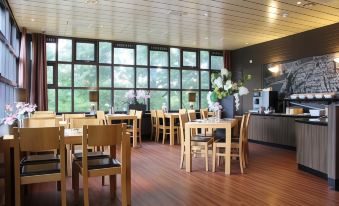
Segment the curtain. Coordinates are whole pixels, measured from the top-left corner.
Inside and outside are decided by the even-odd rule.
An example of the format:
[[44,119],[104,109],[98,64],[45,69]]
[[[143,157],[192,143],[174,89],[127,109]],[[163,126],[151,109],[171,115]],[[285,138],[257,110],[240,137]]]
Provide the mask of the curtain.
[[25,27],[23,28],[22,29],[20,47],[19,66],[18,75],[18,83],[20,88],[24,88],[27,89],[27,51],[26,53],[27,49],[26,43],[27,45],[27,39],[26,35],[27,32]]
[[32,33],[32,66],[31,71],[30,96],[29,94],[30,103],[37,104],[38,108],[37,109],[41,111],[48,110],[47,97],[47,72],[46,49],[46,34],[38,34]]
[[231,71],[232,70],[231,67],[231,55],[230,51],[225,50],[223,53],[224,59],[224,68],[226,68]]

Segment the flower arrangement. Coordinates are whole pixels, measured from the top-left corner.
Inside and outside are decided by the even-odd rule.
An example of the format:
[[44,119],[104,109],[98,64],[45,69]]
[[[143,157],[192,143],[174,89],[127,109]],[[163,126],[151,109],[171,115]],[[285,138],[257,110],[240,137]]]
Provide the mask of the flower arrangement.
[[25,115],[28,115],[34,112],[35,111],[37,106],[34,104],[25,103],[19,102],[20,103],[16,103],[15,107],[9,104],[5,106],[5,113],[6,117],[1,122],[7,125],[12,125],[16,123],[17,123],[18,120],[20,120],[24,119]]
[[150,95],[148,91],[142,90],[137,90],[136,92],[133,90],[129,90],[125,95],[125,96],[127,99],[129,103],[133,103],[133,102],[137,104],[141,104],[140,101],[143,101],[143,104],[146,104],[146,100],[150,98]]
[[213,91],[208,93],[207,98],[210,110],[215,111],[221,110],[223,107],[219,104],[218,100],[220,100],[227,96],[234,95],[235,98],[236,110],[239,110],[240,103],[239,102],[239,96],[247,95],[249,93],[248,89],[244,86],[247,81],[251,79],[251,75],[247,75],[243,80],[240,80],[234,83],[231,79],[232,75],[231,72],[226,69],[222,69],[220,73],[212,73],[211,78],[211,80]]

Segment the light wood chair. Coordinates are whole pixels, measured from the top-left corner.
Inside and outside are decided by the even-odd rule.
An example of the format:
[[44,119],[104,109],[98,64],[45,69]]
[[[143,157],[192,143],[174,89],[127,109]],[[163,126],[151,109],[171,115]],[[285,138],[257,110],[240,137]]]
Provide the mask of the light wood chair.
[[35,111],[34,114],[55,114],[55,112],[53,111]]
[[56,116],[56,114],[54,112],[50,111],[37,111],[33,113],[30,118],[55,118]]
[[151,110],[151,122],[152,126],[151,133],[151,140],[154,134],[154,140],[157,141],[157,138],[159,135],[158,125],[157,116],[156,110]]
[[49,127],[59,127],[59,120],[55,118],[28,118],[23,120],[23,124],[22,127],[29,128]]
[[[231,158],[239,158],[239,163],[241,172],[243,175],[244,155],[244,149],[243,145],[245,124],[246,115],[243,115],[242,117],[240,131],[239,130],[239,135],[238,142],[232,142],[231,145]],[[224,157],[225,159],[225,154],[226,146],[225,139],[221,139],[223,140],[216,140],[213,144],[212,163],[213,161],[212,172],[215,172],[215,161],[217,157],[218,159],[218,163],[220,157]]]
[[100,120],[100,124],[104,125],[108,123],[106,123],[105,112],[103,111],[97,111],[96,116],[97,114],[97,119]]
[[208,108],[204,109],[200,109],[200,113],[201,119],[207,119],[208,117]]
[[[82,160],[74,160],[74,171],[72,179],[74,187],[74,194],[76,204],[79,198],[79,174],[82,174],[83,184],[83,191],[84,205],[89,206],[89,191],[88,178],[91,177],[103,176],[108,175],[110,178],[110,187],[111,197],[115,199],[116,191],[116,175],[120,173],[121,177],[122,205],[127,205],[128,201],[127,172],[127,154],[126,150],[129,144],[129,136],[126,132],[126,124],[119,124],[115,125],[108,125],[86,126],[83,127],[82,147]],[[89,146],[110,146],[110,153],[108,157],[92,158],[88,155],[87,150]],[[120,150],[121,154],[120,161],[116,159],[116,146],[120,144]]]
[[[208,154],[209,148],[212,149],[214,138],[210,136],[204,136],[200,135],[198,136],[191,136],[191,151],[189,152],[196,154],[201,154],[205,157],[206,171],[210,170],[209,169],[208,162]],[[185,148],[185,142],[188,137],[185,137],[185,125],[188,121],[188,115],[186,114],[180,114],[179,117],[180,124],[181,138],[181,155],[180,168],[182,169],[183,167],[185,154],[188,152]]]
[[244,133],[244,161],[245,159],[244,164],[245,162],[244,167],[246,168],[248,164],[249,154],[249,146],[248,142],[249,130],[249,125],[251,114],[252,113],[248,113],[246,119]]
[[185,109],[179,109],[179,114],[186,114],[187,112],[187,110]]
[[[142,137],[141,139],[142,133],[141,134],[142,120],[142,116],[143,112],[141,111],[136,111],[135,115],[137,118],[137,136],[139,140],[140,145],[141,147],[142,141]],[[131,133],[131,137],[133,137],[133,126],[132,124],[132,128],[128,128],[127,131],[128,132],[130,132]]]
[[[166,139],[166,135],[170,135],[170,127],[169,123],[166,123],[166,120],[164,112],[162,110],[158,110],[156,111],[157,115],[158,127],[159,131],[159,135],[157,141],[159,140],[160,132],[161,130],[163,137],[162,144],[164,144]],[[180,140],[180,131],[179,133],[180,127],[175,125],[174,126],[174,132],[176,136],[177,134],[177,141],[179,144]]]
[[[59,182],[60,180],[61,194],[61,205],[66,206],[66,189],[65,166],[65,155],[64,132],[64,127],[45,127],[43,128],[14,128],[14,162],[15,184],[15,206],[21,206],[21,185],[48,182],[54,181]],[[20,152],[38,152],[49,151],[52,150],[60,150],[60,158],[49,159],[41,158],[38,156],[27,156],[20,162]]]
[[70,128],[72,129],[77,128],[81,128],[85,125],[100,125],[100,120],[95,118],[85,117],[81,118],[72,118],[68,121],[70,121]]
[[[85,113],[74,114],[66,113],[67,114],[62,114],[62,117],[63,121],[64,121],[69,125],[71,117],[72,118],[83,118],[85,117]],[[65,127],[68,128],[70,127]]]
[[129,109],[129,115],[136,115],[136,110],[131,109],[130,111]]

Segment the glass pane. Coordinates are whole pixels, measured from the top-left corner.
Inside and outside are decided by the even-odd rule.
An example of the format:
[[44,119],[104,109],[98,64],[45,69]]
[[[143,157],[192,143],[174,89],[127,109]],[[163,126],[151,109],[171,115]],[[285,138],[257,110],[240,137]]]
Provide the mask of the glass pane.
[[72,99],[71,90],[69,89],[59,89],[58,92],[58,112],[71,112],[72,110]]
[[114,67],[114,87],[123,88],[134,88],[134,68],[132,67]]
[[201,71],[201,89],[209,89],[210,81],[209,76],[209,72],[207,71]]
[[[182,94],[182,107],[188,109],[190,108],[190,105],[188,101],[188,93],[193,92],[191,91],[183,91]],[[195,103],[192,105],[194,105],[194,109],[199,109],[199,94],[200,93],[196,92],[196,96]]]
[[114,64],[121,64],[130,65],[134,65],[134,49],[120,48],[114,48]]
[[164,102],[168,107],[168,92],[166,91],[150,91],[150,109],[161,109]]
[[182,88],[185,89],[199,89],[199,80],[198,71],[187,70],[183,70],[182,73]]
[[[223,68],[224,68],[223,59],[223,57],[221,56],[211,56],[211,69],[220,70]],[[228,67],[227,69],[229,69]]]
[[112,96],[111,94],[111,90],[100,90],[99,93],[99,110],[108,111],[109,111],[109,110],[111,106],[111,100]]
[[112,63],[112,50],[111,46],[112,47],[111,43],[107,42],[99,42],[99,62],[102,63],[110,63],[108,64]]
[[150,51],[150,65],[153,66],[166,66],[164,67],[168,66],[168,52],[162,51]]
[[181,92],[179,91],[171,91],[170,94],[170,109],[173,110],[179,110],[181,108],[180,99]]
[[200,51],[200,68],[203,69],[208,69],[209,67],[209,52],[207,51]]
[[183,66],[187,66],[194,67],[196,66],[196,52],[192,52],[184,51],[183,54]]
[[69,62],[72,61],[72,40],[68,39],[58,39],[58,60],[61,61],[65,61]]
[[76,60],[80,60],[93,61],[95,60],[95,47],[94,43],[78,43],[80,42],[76,43]]
[[99,86],[102,87],[111,87],[112,83],[112,73],[111,66],[99,66]]
[[180,67],[180,49],[176,48],[170,48],[170,66],[173,67]]
[[137,45],[137,65],[147,65],[148,54],[148,50],[147,46],[143,45]]
[[55,61],[56,59],[56,43],[46,43],[46,55],[47,61]]
[[72,82],[72,65],[70,64],[58,64],[58,86],[61,87],[70,87]]
[[83,90],[75,89],[74,92],[74,112],[86,112],[90,111],[91,105],[92,104],[97,104],[95,103],[89,102],[89,90]]
[[208,108],[208,104],[207,97],[208,91],[201,91],[201,108]]
[[154,69],[150,69],[150,87],[153,88],[168,88],[168,70],[166,69],[162,69],[156,68],[158,69],[152,68]]
[[96,87],[96,76],[96,66],[94,65],[74,65],[74,86],[77,87]]
[[180,89],[180,70],[170,70],[170,85],[171,89]]
[[51,111],[56,111],[55,108],[55,104],[56,106],[55,101],[55,89],[48,89],[48,110]]
[[147,88],[148,86],[148,69],[146,68],[137,68],[136,72],[137,72],[136,88]]
[[53,84],[53,70],[54,72],[53,66],[47,66],[47,84]]
[[126,94],[128,90],[114,90],[114,110],[117,111],[127,111],[128,106],[127,99],[125,96],[125,94]]

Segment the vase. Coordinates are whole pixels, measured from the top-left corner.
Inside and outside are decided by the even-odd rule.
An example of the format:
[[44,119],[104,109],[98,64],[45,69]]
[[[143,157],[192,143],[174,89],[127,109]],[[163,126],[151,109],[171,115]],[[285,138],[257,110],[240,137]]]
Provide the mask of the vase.
[[[221,118],[234,118],[235,116],[236,109],[235,106],[235,99],[233,95],[231,95],[226,97],[225,97],[221,100],[219,102],[222,106],[222,110]],[[219,139],[224,139],[225,137],[225,129],[216,129],[216,138]]]
[[128,107],[130,111],[131,109],[134,110],[142,111],[146,111],[146,104],[135,103],[133,104],[129,104]]

